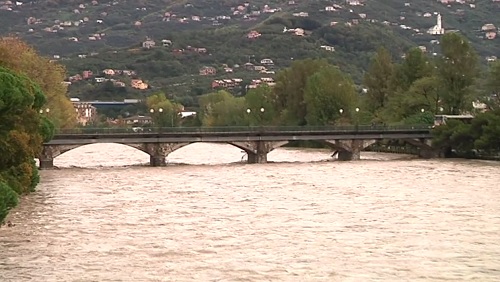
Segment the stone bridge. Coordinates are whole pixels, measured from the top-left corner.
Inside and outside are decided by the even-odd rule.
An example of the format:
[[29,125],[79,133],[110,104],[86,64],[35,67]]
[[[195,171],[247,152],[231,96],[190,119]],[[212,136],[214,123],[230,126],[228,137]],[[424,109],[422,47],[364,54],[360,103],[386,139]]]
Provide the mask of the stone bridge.
[[431,134],[429,126],[409,126],[385,127],[377,126],[313,127],[226,127],[158,128],[143,129],[139,132],[128,129],[107,128],[64,130],[57,133],[51,141],[43,144],[43,151],[39,157],[40,169],[52,168],[54,158],[70,150],[84,145],[100,143],[115,143],[127,145],[147,153],[150,157],[150,166],[166,166],[166,158],[171,152],[195,142],[227,143],[239,148],[246,152],[248,156],[248,163],[265,163],[269,152],[292,141],[304,140],[313,140],[323,142],[338,154],[338,161],[359,160],[362,150],[379,140],[390,139],[399,139],[404,140],[420,148],[420,156],[427,158],[437,157],[437,153],[430,145]]

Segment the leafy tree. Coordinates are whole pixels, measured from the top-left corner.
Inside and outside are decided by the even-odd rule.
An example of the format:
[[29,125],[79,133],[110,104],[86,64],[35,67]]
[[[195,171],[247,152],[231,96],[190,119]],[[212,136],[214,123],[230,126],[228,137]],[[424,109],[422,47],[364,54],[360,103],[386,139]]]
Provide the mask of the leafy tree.
[[0,177],[0,224],[2,224],[10,209],[16,206],[18,202],[18,198],[16,193],[13,191],[11,187],[9,187]]
[[488,92],[487,94],[488,98],[486,102],[490,109],[500,109],[500,61],[496,62],[490,66],[488,78],[486,83]]
[[280,115],[284,124],[297,125],[305,125],[306,123],[307,108],[304,99],[305,88],[309,77],[321,69],[329,65],[327,61],[323,60],[307,59],[293,62],[291,66],[279,72],[277,76],[274,91],[273,103],[276,110]]
[[436,114],[439,110],[439,91],[440,83],[437,77],[433,76],[427,76],[414,81],[406,91],[402,93],[396,93],[391,99],[388,107],[385,112],[385,115],[389,117],[394,121],[400,121],[415,115],[421,116],[421,112]]
[[465,111],[471,110],[472,106],[472,102],[476,98],[474,93],[472,87],[479,72],[477,55],[466,39],[458,33],[447,33],[442,38],[441,45],[443,57],[438,60],[438,72],[442,85],[442,92],[441,96],[442,106],[447,114],[459,114]]
[[39,86],[47,98],[47,103],[45,106],[50,109],[50,113],[49,118],[54,122],[57,127],[64,128],[72,127],[76,125],[76,118],[73,106],[67,95],[67,88],[63,83],[66,75],[64,67],[38,55],[35,50],[30,47],[19,39],[10,37],[0,38],[0,66],[6,67],[20,73],[22,73],[28,77]]
[[234,126],[249,125],[249,119],[247,115],[247,105],[244,97],[240,97],[236,98],[226,91],[221,90],[217,92],[211,93],[206,95],[200,96],[200,111],[198,115],[203,126]]
[[279,123],[279,116],[274,107],[272,100],[273,93],[273,89],[266,85],[262,85],[257,88],[249,90],[245,97],[245,101],[246,111],[251,110],[247,113],[248,119],[248,124],[253,125],[268,125],[275,124]]
[[366,108],[371,110],[377,116],[379,111],[387,106],[388,101],[392,94],[391,92],[390,82],[393,75],[394,68],[391,56],[385,48],[380,48],[372,60],[370,67],[364,78],[364,84],[368,89],[366,96]]
[[244,125],[248,119],[246,115],[246,106],[244,97],[230,97],[213,105],[212,117],[211,118],[212,122],[211,126],[240,126]]
[[500,110],[496,110],[480,114],[472,121],[471,130],[475,138],[474,146],[478,149],[490,154],[498,154],[500,151]]
[[471,125],[462,122],[457,120],[448,120],[446,125],[442,125],[437,127],[433,130],[433,146],[440,148],[449,148],[455,150],[459,154],[464,155],[470,154],[470,153],[474,147],[474,137],[471,133]]
[[215,118],[216,113],[215,112],[215,108],[216,104],[225,102],[224,101],[232,99],[233,97],[229,92],[222,90],[207,94],[199,97],[199,102],[200,108],[198,114],[200,120],[203,126],[214,126],[217,122]]
[[45,103],[45,97],[40,88],[26,77],[0,66],[0,183],[0,222],[4,221],[7,211],[17,203],[17,194],[26,193],[33,190],[37,183],[39,178],[34,160],[40,153],[42,141],[48,139],[53,132],[50,123],[40,117],[39,111]]
[[391,87],[397,91],[407,91],[412,85],[416,81],[425,77],[433,76],[434,72],[434,65],[419,48],[412,48],[406,55],[403,62],[399,65],[394,68],[393,76],[391,80]]
[[307,111],[306,120],[308,125],[322,125],[333,124],[343,117],[354,115],[354,109],[358,102],[358,95],[351,79],[334,66],[329,66],[318,71],[309,78],[305,90],[305,100],[307,107]]
[[179,112],[183,109],[182,105],[176,103],[172,103],[166,96],[164,93],[158,93],[152,95],[148,97],[146,103],[151,114],[152,119],[155,126],[162,127],[171,127],[178,126],[180,122]]

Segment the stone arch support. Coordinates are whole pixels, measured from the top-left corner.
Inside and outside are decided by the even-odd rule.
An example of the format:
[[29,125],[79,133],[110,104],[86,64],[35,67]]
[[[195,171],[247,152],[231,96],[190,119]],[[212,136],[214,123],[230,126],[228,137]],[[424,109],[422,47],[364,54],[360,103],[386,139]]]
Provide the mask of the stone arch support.
[[432,146],[432,140],[430,139],[402,139],[406,142],[415,146],[419,149],[419,157],[427,159],[439,157],[443,155],[440,149],[437,149]]
[[267,154],[273,150],[284,145],[288,143],[288,141],[246,141],[244,142],[227,142],[230,144],[239,148],[243,150],[247,153],[248,157],[248,163],[267,163]]
[[39,162],[39,168],[42,169],[48,169],[53,168],[53,160],[58,156],[66,152],[84,145],[87,145],[85,144],[78,144],[74,145],[43,145],[42,151],[40,155],[38,156]]
[[337,151],[338,155],[338,159],[343,161],[352,160],[360,160],[360,152],[367,147],[375,143],[377,141],[373,139],[366,139],[368,140],[360,139],[353,139],[349,140],[324,140],[328,145]]
[[167,156],[174,151],[190,144],[190,143],[186,142],[181,143],[149,143],[137,144],[133,146],[133,147],[138,149],[149,154],[150,158],[150,166],[166,166],[166,156]]

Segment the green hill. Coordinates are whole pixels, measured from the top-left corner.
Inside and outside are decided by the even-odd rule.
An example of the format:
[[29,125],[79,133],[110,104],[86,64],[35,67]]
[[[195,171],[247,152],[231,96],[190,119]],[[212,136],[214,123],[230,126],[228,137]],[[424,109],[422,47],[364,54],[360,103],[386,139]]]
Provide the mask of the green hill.
[[[396,59],[412,46],[425,46],[430,53],[439,53],[439,36],[430,35],[425,31],[436,24],[436,13],[443,14],[443,25],[446,30],[458,30],[468,38],[482,57],[500,54],[499,38],[487,40],[481,28],[484,24],[500,25],[500,4],[491,0],[475,1],[465,4],[446,5],[430,0],[404,2],[392,0],[341,1],[299,0],[259,0],[242,2],[230,0],[167,1],[169,0],[91,2],[77,1],[27,1],[22,5],[0,3],[0,31],[3,35],[14,34],[32,44],[43,54],[53,57],[66,66],[70,77],[89,69],[100,78],[103,69],[134,70],[136,75],[107,77],[125,83],[127,87],[117,87],[112,83],[99,83],[92,79],[72,83],[69,94],[86,100],[101,99],[139,98],[159,90],[165,91],[178,100],[188,105],[195,104],[195,96],[211,91],[211,80],[227,78],[241,78],[244,86],[259,77],[272,77],[274,72],[289,65],[293,60],[308,58],[324,58],[351,74],[354,80],[359,84],[374,51],[382,45],[390,50]],[[266,58],[274,60],[274,66],[266,66],[267,72],[250,71],[243,67],[245,63],[260,65],[260,61]],[[130,87],[130,81],[137,78],[144,80],[150,87],[146,90],[137,90]],[[211,76],[199,76],[199,69],[205,66],[215,67],[218,74]],[[141,47],[146,38],[153,40],[157,46],[148,49]],[[304,29],[304,36],[298,36],[284,29]],[[250,40],[246,35],[253,29],[262,35]],[[235,87],[232,92],[241,95],[243,87]],[[162,40],[169,40],[172,44],[162,46]],[[322,46],[334,47],[335,51],[327,51]],[[225,66],[232,68],[233,72],[225,72]]]

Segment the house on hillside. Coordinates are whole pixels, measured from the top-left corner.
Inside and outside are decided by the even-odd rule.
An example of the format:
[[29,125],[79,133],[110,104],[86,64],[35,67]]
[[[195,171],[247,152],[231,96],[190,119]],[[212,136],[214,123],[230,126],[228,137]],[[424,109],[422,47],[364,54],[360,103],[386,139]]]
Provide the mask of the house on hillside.
[[260,34],[258,31],[253,30],[251,31],[247,34],[247,38],[252,39],[253,39],[257,38],[261,36],[261,32]]
[[213,67],[209,66],[205,66],[201,68],[200,67],[199,74],[200,75],[204,76],[211,75],[215,75],[216,73],[216,69]]
[[259,62],[263,65],[274,65],[274,64],[273,60],[268,58],[265,58],[263,59]]
[[154,41],[150,39],[145,40],[147,41],[142,42],[142,46],[143,48],[148,49],[155,47],[156,44],[155,41]]
[[135,89],[144,90],[148,88],[149,86],[149,85],[140,79],[132,79],[131,82],[131,87]]

